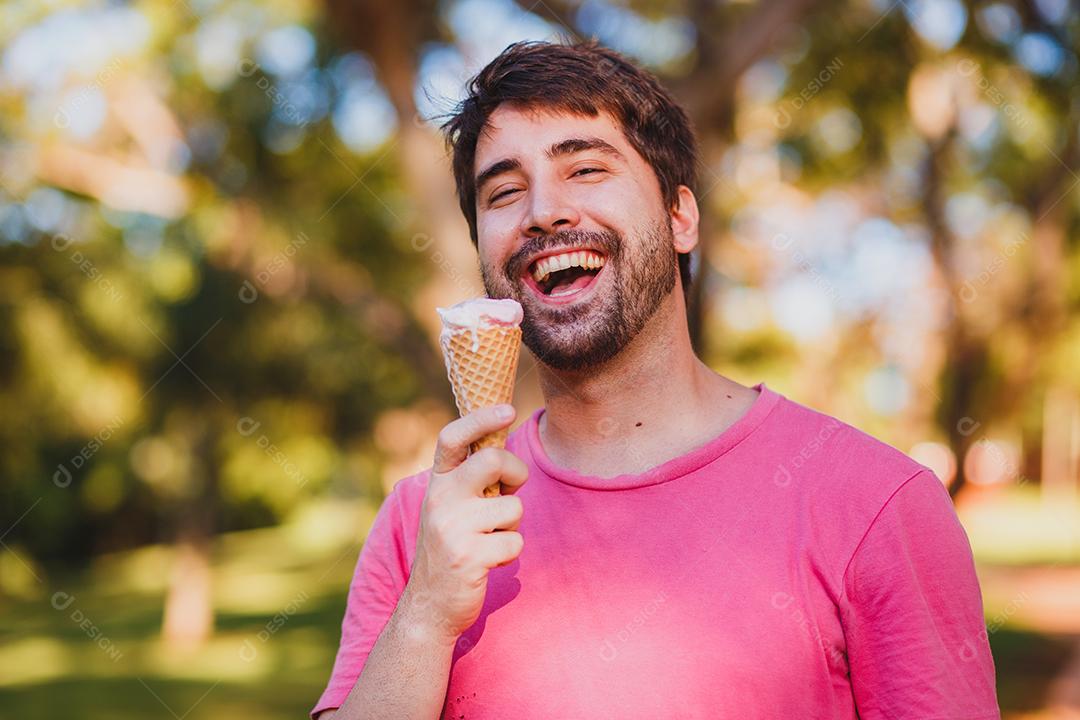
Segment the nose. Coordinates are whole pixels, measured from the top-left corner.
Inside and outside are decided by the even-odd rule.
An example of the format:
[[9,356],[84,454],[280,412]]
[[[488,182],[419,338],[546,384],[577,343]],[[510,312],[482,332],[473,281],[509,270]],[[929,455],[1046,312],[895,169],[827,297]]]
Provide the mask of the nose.
[[535,237],[553,233],[575,227],[580,223],[580,217],[575,205],[565,190],[554,183],[535,183],[529,192],[529,204],[521,225],[521,233],[527,237]]

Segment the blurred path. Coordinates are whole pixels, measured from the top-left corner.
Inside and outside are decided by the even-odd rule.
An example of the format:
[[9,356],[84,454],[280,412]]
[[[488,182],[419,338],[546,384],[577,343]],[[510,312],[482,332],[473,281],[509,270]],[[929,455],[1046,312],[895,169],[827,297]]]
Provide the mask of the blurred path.
[[1051,688],[1048,705],[1053,717],[1063,720],[1080,720],[1080,639],[1078,639],[1071,660],[1066,666],[1061,674],[1054,682]]
[[1049,635],[1072,637],[1074,646],[1070,660],[1061,667],[1048,692],[1046,709],[1037,713],[1007,716],[1020,720],[1080,720],[1080,566],[986,566],[980,565],[978,570],[986,605],[988,628],[992,633],[1006,623]]
[[1080,634],[1080,566],[997,566],[979,565],[978,572],[986,606],[988,624],[999,626],[1006,622],[1023,626],[1048,634]]

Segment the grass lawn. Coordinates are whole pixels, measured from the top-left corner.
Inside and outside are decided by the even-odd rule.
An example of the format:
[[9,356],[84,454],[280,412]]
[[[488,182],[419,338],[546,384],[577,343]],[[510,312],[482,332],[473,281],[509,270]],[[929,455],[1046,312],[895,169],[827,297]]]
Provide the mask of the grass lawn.
[[[374,508],[329,505],[309,508],[292,523],[278,528],[231,534],[221,538],[215,550],[214,575],[215,633],[212,640],[195,652],[179,653],[163,646],[158,638],[171,553],[165,547],[151,547],[103,559],[79,577],[51,578],[33,585],[25,598],[0,600],[0,718],[75,718],[87,720],[253,718],[268,720],[304,718],[325,686],[336,651],[347,586],[363,538],[374,516]],[[88,622],[97,632],[80,626]]]

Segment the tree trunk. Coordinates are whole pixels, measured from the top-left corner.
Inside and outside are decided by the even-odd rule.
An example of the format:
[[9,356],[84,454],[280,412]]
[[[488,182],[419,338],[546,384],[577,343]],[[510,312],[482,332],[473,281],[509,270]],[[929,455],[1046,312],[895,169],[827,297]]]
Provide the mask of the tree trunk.
[[211,598],[212,583],[209,556],[209,538],[199,534],[178,539],[174,549],[174,559],[164,609],[162,639],[169,648],[181,651],[191,651],[202,645],[213,633],[214,616]]
[[214,622],[212,598],[212,576],[210,556],[216,521],[218,482],[212,419],[200,417],[197,412],[188,411],[181,432],[192,451],[191,477],[187,479],[188,492],[177,513],[173,563],[164,608],[162,640],[170,649],[185,651],[196,649],[212,635]]
[[925,221],[930,233],[931,253],[936,270],[947,293],[946,312],[948,321],[944,339],[944,371],[942,377],[941,401],[938,413],[940,423],[947,433],[949,447],[956,459],[957,471],[950,492],[954,497],[967,483],[964,463],[968,450],[981,435],[983,423],[976,401],[976,388],[985,371],[989,350],[985,338],[975,335],[968,326],[963,309],[957,302],[961,291],[961,281],[955,265],[955,240],[945,222],[943,180],[945,163],[953,144],[955,130],[950,128],[940,139],[928,139],[930,150],[924,168],[924,187],[921,203]]

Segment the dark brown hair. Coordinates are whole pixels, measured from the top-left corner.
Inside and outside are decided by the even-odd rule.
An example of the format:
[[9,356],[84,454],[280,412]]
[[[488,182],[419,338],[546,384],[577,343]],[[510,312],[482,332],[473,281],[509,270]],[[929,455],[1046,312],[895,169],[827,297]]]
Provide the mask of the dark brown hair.
[[[452,165],[460,207],[468,223],[473,244],[478,243],[474,162],[477,142],[490,116],[503,102],[522,109],[553,110],[594,117],[604,110],[617,120],[628,142],[650,165],[658,178],[665,207],[675,208],[680,184],[696,193],[697,146],[688,116],[654,77],[618,53],[592,40],[569,45],[530,41],[511,44],[475,76],[467,86],[468,94],[442,126],[452,157]],[[690,292],[690,255],[677,255],[684,292]]]

